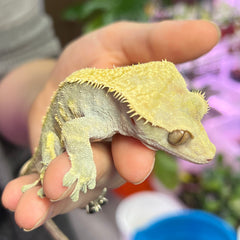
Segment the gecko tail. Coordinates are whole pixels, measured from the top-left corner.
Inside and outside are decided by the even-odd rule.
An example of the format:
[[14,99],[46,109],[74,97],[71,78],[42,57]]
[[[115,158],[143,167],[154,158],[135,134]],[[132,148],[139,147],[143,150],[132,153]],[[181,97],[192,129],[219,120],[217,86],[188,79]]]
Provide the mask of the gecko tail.
[[19,172],[19,176],[21,176],[26,175],[31,167],[32,163],[31,165],[32,161],[32,158],[29,159],[29,160],[25,162],[23,166],[21,168]]
[[32,183],[30,184],[24,185],[21,190],[23,193],[32,188],[36,186],[40,183],[40,178],[38,179]]

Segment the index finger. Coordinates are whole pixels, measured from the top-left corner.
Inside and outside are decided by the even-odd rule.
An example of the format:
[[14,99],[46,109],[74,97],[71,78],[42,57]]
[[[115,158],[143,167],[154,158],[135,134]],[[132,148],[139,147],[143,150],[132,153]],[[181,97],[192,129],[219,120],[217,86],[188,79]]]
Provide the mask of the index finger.
[[[184,21],[166,21],[155,23],[145,23],[123,22],[116,23],[108,26],[103,29],[98,31],[94,40],[96,42],[101,42],[92,46],[94,47],[87,51],[94,51],[95,59],[94,65],[98,67],[108,67],[114,65],[116,66],[127,65],[135,63],[161,60],[162,59],[166,59],[175,63],[179,63],[197,58],[209,51],[216,45],[220,37],[220,30],[213,22],[202,20],[188,20]],[[84,54],[85,41],[89,36],[87,35],[82,39],[80,47]],[[100,56],[108,56],[104,58],[100,58],[96,57],[99,53]],[[88,60],[83,64],[88,65]]]

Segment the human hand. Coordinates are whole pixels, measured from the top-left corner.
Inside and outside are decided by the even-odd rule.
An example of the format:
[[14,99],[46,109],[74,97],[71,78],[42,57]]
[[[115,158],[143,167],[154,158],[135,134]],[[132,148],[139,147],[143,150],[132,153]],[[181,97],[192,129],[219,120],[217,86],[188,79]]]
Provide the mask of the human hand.
[[[177,63],[194,59],[210,50],[219,41],[219,33],[216,27],[212,23],[205,21],[166,21],[166,22],[146,24],[138,23],[130,23],[124,22],[113,24],[84,36],[71,43],[64,51],[59,59],[53,72],[46,86],[33,104],[29,119],[29,133],[32,149],[37,145],[41,130],[40,126],[42,117],[45,113],[53,92],[64,78],[77,69],[88,67],[106,68],[107,67],[127,65],[140,62],[145,62],[164,59]],[[81,194],[79,202],[73,203],[69,197],[70,191],[61,185],[64,174],[70,169],[70,162],[66,153],[64,153],[52,161],[47,170],[43,182],[43,186],[46,197],[42,199],[37,196],[37,191],[40,187],[35,187],[24,193],[21,192],[21,187],[26,184],[31,183],[39,177],[35,174],[20,177],[10,182],[6,187],[2,197],[2,201],[5,207],[15,211],[15,218],[18,225],[23,228],[31,230],[41,225],[49,218],[59,214],[64,213],[78,206],[83,207],[91,200],[95,199],[100,193],[104,186],[111,188],[119,186],[124,181],[128,181],[134,183],[138,183],[144,180],[150,173],[153,167],[154,161],[154,152],[148,149],[135,139],[118,135],[113,137],[111,146],[107,144],[99,143],[92,144],[94,157],[97,169],[97,188],[85,194]]]

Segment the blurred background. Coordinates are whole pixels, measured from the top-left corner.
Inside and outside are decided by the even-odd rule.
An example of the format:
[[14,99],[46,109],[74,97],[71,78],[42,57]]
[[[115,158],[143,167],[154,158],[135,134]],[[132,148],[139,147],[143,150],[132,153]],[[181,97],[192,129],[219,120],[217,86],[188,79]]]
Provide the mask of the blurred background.
[[232,25],[237,25],[239,20],[239,2],[236,0],[134,0],[130,1],[124,0],[115,1],[107,0],[62,0],[57,2],[45,0],[45,5],[46,11],[53,19],[56,32],[64,47],[64,45],[80,34],[90,31],[116,21],[122,20],[145,21],[157,21],[167,19],[207,19],[212,20],[219,24],[224,32],[228,32],[233,30]]
[[240,224],[240,176],[239,172],[240,162],[240,0],[234,0],[120,0],[116,1],[108,0],[90,0],[86,1],[68,0],[61,0],[56,3],[52,1],[45,1],[47,13],[53,17],[55,29],[63,47],[74,38],[93,30],[116,21],[125,20],[144,22],[162,21],[168,19],[205,19],[213,21],[219,25],[222,35],[220,43],[208,54],[194,61],[187,63],[178,66],[187,80],[189,88],[195,90],[201,90],[205,92],[211,109],[208,115],[203,121],[210,138],[217,147],[217,155],[215,161],[206,166],[199,166],[176,159],[162,152],[157,152],[154,173],[144,183],[138,186],[127,184],[115,191],[120,197],[124,198],[135,192],[146,190],[163,190],[174,194],[175,198],[190,208],[202,209],[216,214],[230,223],[234,228]]

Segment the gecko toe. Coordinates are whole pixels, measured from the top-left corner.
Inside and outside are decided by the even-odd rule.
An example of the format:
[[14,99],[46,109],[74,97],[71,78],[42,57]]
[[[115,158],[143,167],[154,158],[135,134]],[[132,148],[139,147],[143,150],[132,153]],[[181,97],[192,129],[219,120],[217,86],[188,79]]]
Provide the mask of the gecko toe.
[[80,174],[76,175],[69,171],[70,172],[66,173],[63,179],[63,186],[67,187],[71,187],[74,183],[75,185],[75,186],[72,193],[71,193],[70,197],[74,202],[78,201],[80,192],[87,193],[87,190],[90,189],[94,189],[96,185],[96,181],[94,177],[81,177],[81,175]]

